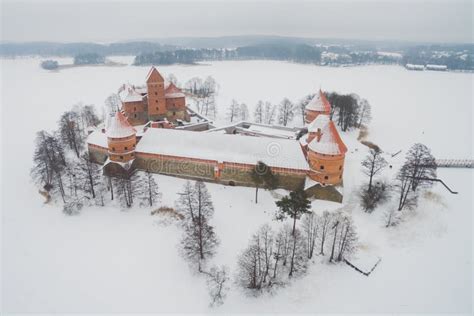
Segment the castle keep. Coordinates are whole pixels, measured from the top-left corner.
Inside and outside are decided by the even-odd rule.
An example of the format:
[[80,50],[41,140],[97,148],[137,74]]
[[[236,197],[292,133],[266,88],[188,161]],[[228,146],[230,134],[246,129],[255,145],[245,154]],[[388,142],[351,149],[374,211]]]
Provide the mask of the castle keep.
[[344,167],[344,160],[347,149],[330,117],[330,105],[323,92],[319,91],[306,107],[305,117],[308,124],[303,128],[291,128],[244,122],[240,122],[234,126],[223,128],[214,128],[204,131],[189,131],[177,126],[177,122],[189,121],[191,110],[186,107],[186,98],[183,92],[172,83],[165,86],[163,78],[156,68],[152,67],[146,79],[147,87],[128,87],[122,101],[122,109],[109,119],[105,127],[91,133],[87,139],[89,153],[94,161],[104,165],[103,169],[105,173],[116,176],[127,176],[136,169],[193,179],[200,179],[230,185],[253,186],[251,174],[259,160],[268,165],[279,180],[279,186],[286,189],[306,188],[317,185],[323,188],[329,185],[338,185],[342,183]]

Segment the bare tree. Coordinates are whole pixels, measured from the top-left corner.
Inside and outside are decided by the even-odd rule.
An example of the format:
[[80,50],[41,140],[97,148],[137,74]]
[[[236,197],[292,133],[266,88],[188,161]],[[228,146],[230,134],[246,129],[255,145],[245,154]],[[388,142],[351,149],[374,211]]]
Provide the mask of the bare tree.
[[240,112],[240,107],[237,101],[233,99],[231,102],[231,103],[228,108],[227,115],[227,119],[231,122],[239,118]]
[[287,126],[287,124],[293,120],[294,114],[294,107],[292,103],[289,99],[286,98],[285,97],[279,105],[278,122],[280,125]]
[[178,80],[176,76],[172,73],[170,73],[166,78],[166,80],[170,83],[171,83],[177,86],[179,85],[178,82]]
[[107,97],[104,103],[106,111],[109,115],[112,115],[119,111],[120,111],[121,106],[122,106],[120,98],[118,94],[111,94],[111,95]]
[[326,239],[327,241],[327,236],[329,231],[332,218],[331,214],[327,211],[324,211],[320,221],[320,255],[324,255],[325,245]]
[[276,105],[273,105],[269,102],[265,102],[264,115],[263,123],[271,125],[274,124],[276,113],[276,109],[277,109]]
[[237,281],[242,287],[255,290],[260,290],[265,287],[271,286],[271,282],[269,282],[270,274],[270,270],[273,266],[273,233],[269,225],[263,225],[252,237],[248,246],[239,257],[238,262],[238,268]]
[[311,94],[306,96],[300,101],[298,103],[295,107],[296,113],[301,116],[302,121],[302,125],[306,124],[305,123],[305,110],[307,105],[311,100],[314,96],[314,94]]
[[136,173],[129,177],[115,178],[113,182],[116,189],[117,194],[123,206],[129,208],[133,205],[135,194],[136,196],[136,189],[135,185],[137,181],[138,176]]
[[345,256],[349,255],[355,252],[356,246],[358,239],[355,227],[351,218],[350,215],[340,212],[335,215],[334,224],[331,226],[334,232],[333,236],[331,254],[329,261],[331,262],[335,261],[338,262],[343,260]]
[[412,208],[416,206],[417,196],[417,190],[420,188],[425,188],[431,186],[433,182],[429,180],[436,178],[436,173],[437,167],[435,159],[428,147],[422,144],[418,143],[413,145],[407,153],[405,163],[399,171],[396,178],[397,181],[395,187],[397,188],[399,195],[399,201],[398,210],[400,211],[405,207]]
[[259,100],[255,108],[254,113],[254,121],[257,123],[263,123],[264,121],[264,105],[263,101]]
[[302,223],[303,228],[304,236],[306,240],[306,251],[308,259],[312,259],[314,251],[318,235],[318,225],[319,219],[318,215],[313,212],[311,212],[304,215]]
[[85,132],[81,127],[79,115],[73,111],[64,112],[59,121],[59,132],[62,142],[75,152],[78,159],[84,146],[85,136]]
[[372,118],[371,113],[371,107],[367,100],[365,99],[360,99],[359,102],[359,110],[360,112],[358,116],[359,116],[359,120],[358,125],[359,129],[362,125],[368,125],[370,122]]
[[189,217],[185,217],[184,230],[184,234],[181,243],[184,256],[189,259],[192,263],[197,265],[199,272],[203,271],[202,268],[203,263],[210,257],[214,255],[217,246],[219,242],[213,228],[209,223],[214,211],[213,205],[209,194],[205,185],[202,181],[196,181],[194,189],[194,193],[196,204],[196,209],[194,214]]
[[211,298],[210,307],[218,306],[222,305],[226,297],[227,293],[229,289],[228,282],[229,282],[228,269],[227,267],[223,266],[219,268],[215,266],[210,269],[210,271],[206,273],[207,277],[207,283],[209,294]]
[[249,111],[247,105],[245,103],[241,103],[240,106],[239,112],[240,118],[240,120],[245,121],[249,119]]
[[382,156],[382,151],[374,149],[370,149],[370,152],[362,162],[362,168],[363,166],[362,172],[369,177],[368,191],[370,192],[372,188],[372,183],[374,176],[380,173],[388,164],[386,160]]
[[183,187],[182,192],[178,193],[179,197],[175,204],[176,209],[186,217],[188,217],[192,221],[194,221],[197,215],[197,204],[195,191],[193,186],[190,181],[187,181]]
[[138,194],[142,201],[142,204],[146,204],[151,207],[158,202],[161,197],[161,194],[158,189],[158,185],[155,180],[153,174],[147,170],[140,178],[140,185],[138,190]]
[[307,266],[307,262],[308,258],[305,252],[306,247],[305,243],[305,239],[304,239],[300,230],[297,229],[293,231],[291,236],[290,249],[289,268],[289,272],[288,276],[291,277],[296,273],[301,273],[305,271]]
[[96,197],[96,187],[100,180],[100,171],[98,165],[92,162],[91,158],[88,152],[84,152],[86,153],[82,154],[80,160],[78,164],[78,172],[76,175],[83,181],[84,185],[83,187],[85,192],[89,193],[94,200]]

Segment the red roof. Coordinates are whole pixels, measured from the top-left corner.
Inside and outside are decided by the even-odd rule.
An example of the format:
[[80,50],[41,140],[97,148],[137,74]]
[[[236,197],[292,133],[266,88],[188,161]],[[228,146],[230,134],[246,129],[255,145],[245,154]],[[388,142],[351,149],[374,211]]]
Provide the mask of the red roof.
[[183,96],[185,96],[179,88],[171,82],[165,90],[165,96],[169,98],[185,97]]
[[164,80],[160,73],[158,71],[154,66],[152,66],[146,78],[146,82],[164,82]]
[[305,110],[321,112],[328,114],[329,114],[331,110],[331,106],[324,93],[320,89],[319,91],[307,105]]
[[120,112],[116,112],[115,116],[110,119],[106,132],[107,137],[112,138],[123,138],[135,135],[137,131],[130,124],[125,116]]
[[339,134],[333,121],[330,120],[328,115],[324,114],[319,114],[317,118],[310,124],[310,132],[315,132],[319,133],[319,137],[315,137],[308,145],[309,149],[317,153],[331,155],[339,155],[347,153],[347,148],[343,142]]

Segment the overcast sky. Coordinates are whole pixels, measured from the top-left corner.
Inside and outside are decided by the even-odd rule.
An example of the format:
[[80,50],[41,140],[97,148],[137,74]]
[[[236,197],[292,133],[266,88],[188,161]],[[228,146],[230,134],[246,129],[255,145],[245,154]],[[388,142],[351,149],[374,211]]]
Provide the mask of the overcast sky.
[[26,1],[1,0],[1,5],[2,41],[59,41],[63,42],[84,41],[107,42],[138,39],[154,39],[164,37],[189,36],[195,37],[206,36],[247,35],[252,34],[331,38],[382,40],[398,40],[440,42],[473,42],[473,9],[472,0],[410,0],[392,0],[272,1],[155,1],[110,1],[106,0],[86,1],[50,1],[46,0]]

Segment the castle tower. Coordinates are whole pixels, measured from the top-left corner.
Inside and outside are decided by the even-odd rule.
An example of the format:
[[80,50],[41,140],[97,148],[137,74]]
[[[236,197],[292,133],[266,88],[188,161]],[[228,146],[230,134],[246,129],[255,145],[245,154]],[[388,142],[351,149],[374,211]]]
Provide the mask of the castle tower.
[[311,169],[309,173],[310,178],[323,184],[337,185],[341,183],[344,169],[344,161],[347,148],[343,142],[335,126],[334,122],[330,120],[329,115],[325,114],[318,114],[317,118],[308,126],[308,134],[306,140],[308,144],[307,151],[307,159]]
[[132,125],[137,125],[146,124],[148,121],[148,116],[146,110],[146,104],[144,101],[144,96],[137,92],[131,87],[129,87],[127,95],[122,101],[122,110],[128,121]]
[[135,158],[136,135],[136,131],[130,124],[125,116],[121,112],[117,112],[114,117],[110,119],[106,132],[108,147],[108,155],[110,160],[116,162],[127,162]]
[[313,98],[306,106],[305,111],[305,119],[306,123],[310,123],[314,121],[318,116],[320,114],[325,114],[329,115],[331,110],[331,106],[329,102],[324,94],[320,89],[319,91]]
[[148,111],[148,115],[150,120],[159,120],[163,119],[166,115],[166,105],[164,83],[164,79],[154,66],[150,70],[146,79],[147,87],[147,95]]

